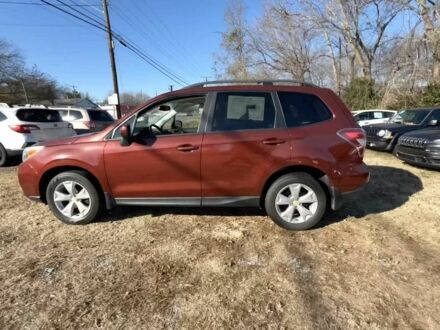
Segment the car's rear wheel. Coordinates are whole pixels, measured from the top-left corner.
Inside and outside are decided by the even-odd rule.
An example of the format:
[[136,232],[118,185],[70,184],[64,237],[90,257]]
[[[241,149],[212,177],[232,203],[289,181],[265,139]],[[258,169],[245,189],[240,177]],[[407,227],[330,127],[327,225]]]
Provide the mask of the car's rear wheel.
[[67,224],[86,224],[96,219],[100,210],[100,200],[98,191],[91,181],[87,177],[86,173],[80,172],[72,171],[61,173],[52,178],[47,187],[46,192],[46,200],[51,210],[58,219]]
[[2,144],[0,142],[0,167],[6,166],[9,160],[8,154],[7,154],[6,150]]
[[306,173],[293,173],[278,178],[270,187],[265,198],[265,208],[267,213],[275,223],[284,228],[290,230],[303,230],[308,229],[316,225],[322,218],[326,209],[326,196],[324,191],[320,184],[313,177]]

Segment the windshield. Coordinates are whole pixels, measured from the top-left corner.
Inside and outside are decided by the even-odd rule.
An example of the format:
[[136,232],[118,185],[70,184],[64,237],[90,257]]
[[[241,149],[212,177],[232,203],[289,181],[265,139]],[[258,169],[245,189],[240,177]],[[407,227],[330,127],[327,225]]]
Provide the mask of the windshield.
[[16,112],[16,116],[20,121],[31,122],[62,122],[62,119],[58,111],[43,109],[34,108],[32,109],[21,109]]
[[390,119],[390,122],[395,123],[400,123],[406,125],[420,125],[430,112],[429,110],[403,110],[399,112],[396,115]]

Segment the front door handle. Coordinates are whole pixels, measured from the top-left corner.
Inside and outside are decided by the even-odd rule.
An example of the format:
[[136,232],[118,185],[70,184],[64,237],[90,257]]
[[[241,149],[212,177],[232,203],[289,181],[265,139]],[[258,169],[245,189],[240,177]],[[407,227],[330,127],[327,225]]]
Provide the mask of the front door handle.
[[262,143],[266,145],[278,145],[282,144],[286,142],[286,140],[284,140],[276,138],[269,138],[262,141]]
[[194,145],[188,144],[184,144],[177,146],[177,148],[176,149],[183,152],[189,152],[194,151],[199,149],[199,147]]

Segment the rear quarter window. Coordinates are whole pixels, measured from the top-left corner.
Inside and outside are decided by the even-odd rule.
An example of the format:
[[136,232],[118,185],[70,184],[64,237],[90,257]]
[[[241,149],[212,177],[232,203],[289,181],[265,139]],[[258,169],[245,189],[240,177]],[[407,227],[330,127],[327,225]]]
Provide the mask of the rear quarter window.
[[89,113],[90,120],[95,121],[100,121],[111,122],[115,120],[113,118],[110,114],[104,110],[88,110],[88,115]]
[[83,115],[82,115],[81,111],[74,110],[70,110],[69,115],[70,119],[72,120],[76,120],[83,119]]
[[62,119],[58,111],[49,110],[45,109],[21,109],[16,112],[16,116],[20,121],[31,122],[62,122]]
[[0,122],[6,120],[7,118],[0,110]]
[[278,94],[285,118],[287,127],[297,127],[317,123],[331,119],[334,116],[324,103],[316,96],[311,94],[288,92],[278,92]]

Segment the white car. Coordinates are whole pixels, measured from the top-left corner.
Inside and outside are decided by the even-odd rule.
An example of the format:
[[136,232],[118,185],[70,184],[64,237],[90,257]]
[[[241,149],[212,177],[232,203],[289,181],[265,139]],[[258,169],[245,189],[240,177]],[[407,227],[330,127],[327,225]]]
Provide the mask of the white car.
[[85,133],[90,132],[99,131],[105,128],[114,122],[114,118],[105,110],[88,109],[76,108],[69,108],[51,107],[50,110],[57,110],[60,114],[63,120],[70,122],[77,133]]
[[352,111],[353,116],[360,126],[364,126],[374,124],[378,124],[386,122],[398,112],[394,110],[376,109],[372,109],[370,110],[362,110]]
[[60,115],[56,112],[43,108],[0,108],[0,167],[5,165],[8,161],[10,157],[21,155],[25,148],[34,144],[60,138],[76,135],[71,124],[63,121]]

